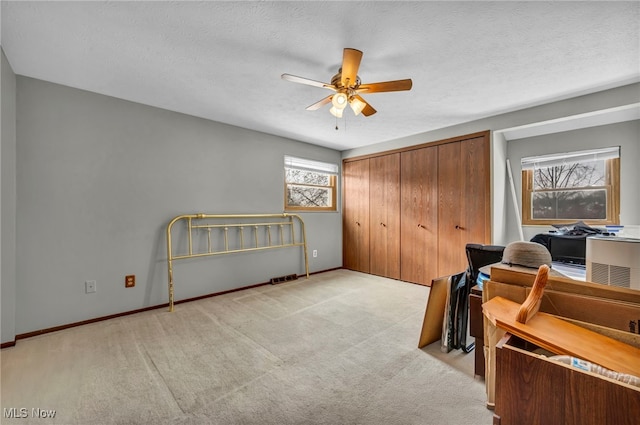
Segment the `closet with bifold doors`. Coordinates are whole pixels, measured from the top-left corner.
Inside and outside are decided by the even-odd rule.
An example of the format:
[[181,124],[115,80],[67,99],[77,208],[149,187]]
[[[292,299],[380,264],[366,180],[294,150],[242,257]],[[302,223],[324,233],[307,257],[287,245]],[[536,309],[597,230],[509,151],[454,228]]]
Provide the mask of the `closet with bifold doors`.
[[490,182],[489,131],[371,155],[343,160],[343,264],[345,268],[415,283],[427,285],[435,278],[463,271],[467,266],[465,247],[467,243],[490,244]]

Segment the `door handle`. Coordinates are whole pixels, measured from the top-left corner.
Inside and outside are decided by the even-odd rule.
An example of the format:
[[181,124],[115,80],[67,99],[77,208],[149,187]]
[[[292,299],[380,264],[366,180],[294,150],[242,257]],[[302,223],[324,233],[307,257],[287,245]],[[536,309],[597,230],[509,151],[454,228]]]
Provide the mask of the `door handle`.
[[457,225],[456,224],[455,229],[460,230],[464,230],[464,227],[460,226],[461,225]]
[[386,224],[385,224],[381,222],[380,225],[384,227],[386,227]]
[[423,224],[418,224],[418,228],[421,228],[426,229],[426,226],[422,225]]

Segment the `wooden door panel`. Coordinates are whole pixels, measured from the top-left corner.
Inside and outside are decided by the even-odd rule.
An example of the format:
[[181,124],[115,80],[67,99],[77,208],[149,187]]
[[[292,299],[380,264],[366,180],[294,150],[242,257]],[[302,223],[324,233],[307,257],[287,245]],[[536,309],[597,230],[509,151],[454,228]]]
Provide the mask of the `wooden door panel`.
[[464,176],[462,180],[461,221],[464,228],[462,244],[473,243],[486,244],[490,243],[490,233],[489,235],[491,209],[489,155],[489,140],[485,137],[479,137],[461,142],[461,166],[464,171]]
[[438,174],[438,147],[427,147],[401,153],[401,244],[400,261],[401,280],[425,285],[429,285],[432,279],[438,277]]
[[369,159],[343,163],[343,173],[344,190],[343,197],[343,266],[346,268],[367,273],[369,273]]
[[382,274],[381,271],[384,271],[384,265],[379,263],[386,257],[386,238],[382,238],[382,231],[379,227],[383,219],[384,199],[383,193],[384,187],[384,178],[379,167],[382,161],[378,158],[371,158],[370,163],[370,192],[370,231],[370,267],[370,272],[374,274]]
[[371,273],[396,279],[400,277],[400,217],[399,213],[400,199],[400,153],[370,158],[370,269]]
[[438,269],[439,275],[448,275],[465,270],[468,265],[465,252],[466,243],[490,243],[490,194],[489,139],[487,135],[439,146],[439,256]]
[[461,165],[461,142],[454,142],[438,146],[438,195],[439,199],[438,210],[438,223],[439,227],[438,246],[438,274],[442,276],[457,273],[466,269],[467,262],[464,247],[460,250],[463,229],[461,218],[462,181],[464,170]]
[[392,155],[387,159],[386,176],[385,194],[387,207],[386,210],[386,227],[384,227],[387,233],[387,269],[386,276],[395,279],[400,279],[400,248],[401,244],[400,235],[400,152]]

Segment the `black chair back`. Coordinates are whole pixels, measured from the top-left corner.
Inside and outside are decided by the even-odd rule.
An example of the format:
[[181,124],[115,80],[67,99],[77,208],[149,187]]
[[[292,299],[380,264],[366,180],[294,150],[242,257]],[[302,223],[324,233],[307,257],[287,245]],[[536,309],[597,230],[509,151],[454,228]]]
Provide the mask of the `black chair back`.
[[502,259],[503,252],[505,248],[504,246],[494,245],[472,244],[466,244],[466,251],[469,267],[469,277],[472,287],[476,283],[479,273],[479,269],[484,266],[500,262]]

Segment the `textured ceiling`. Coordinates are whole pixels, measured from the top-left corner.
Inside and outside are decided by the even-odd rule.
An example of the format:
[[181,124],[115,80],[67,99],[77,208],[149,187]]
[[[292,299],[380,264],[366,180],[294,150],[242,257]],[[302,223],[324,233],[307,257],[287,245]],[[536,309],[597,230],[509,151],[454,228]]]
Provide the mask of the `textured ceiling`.
[[[50,2],[2,2],[2,46],[15,73],[340,150],[386,141],[563,98],[640,81],[640,2]],[[311,112],[304,108],[331,93],[324,89],[282,81],[279,75],[288,73],[328,83],[340,66],[344,46],[364,51],[359,75],[364,83],[409,78],[413,79],[412,91],[364,95],[379,113],[366,118],[347,111],[336,132],[336,121],[327,108]]]

